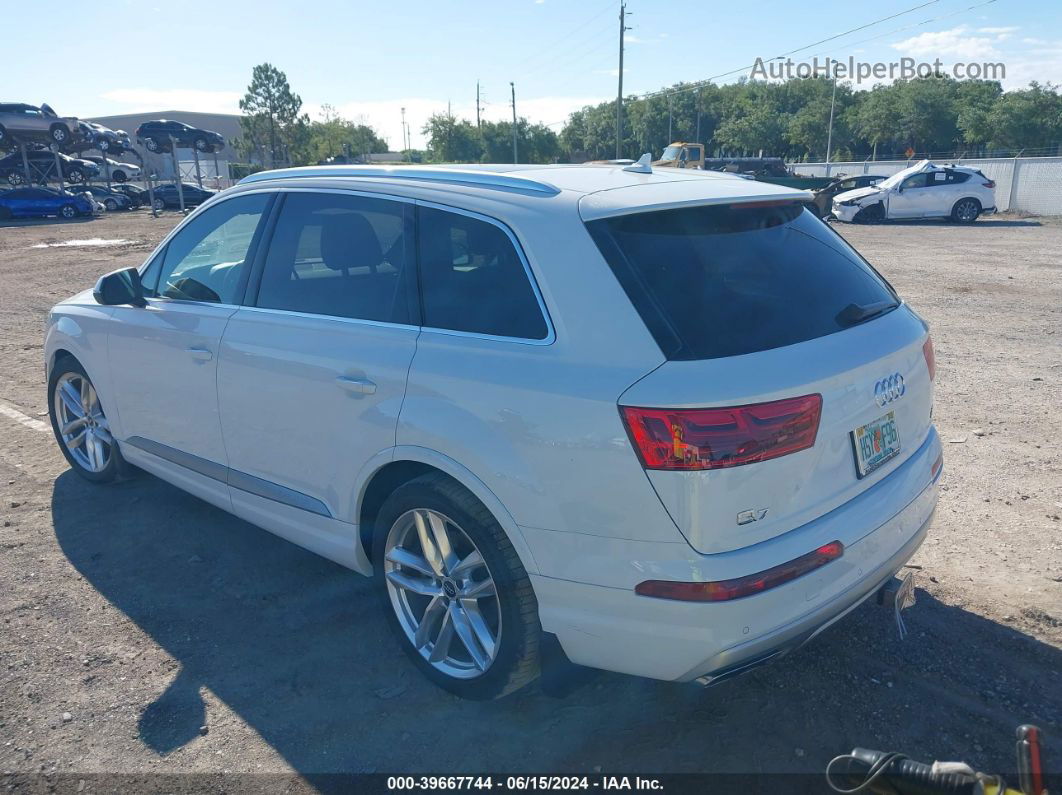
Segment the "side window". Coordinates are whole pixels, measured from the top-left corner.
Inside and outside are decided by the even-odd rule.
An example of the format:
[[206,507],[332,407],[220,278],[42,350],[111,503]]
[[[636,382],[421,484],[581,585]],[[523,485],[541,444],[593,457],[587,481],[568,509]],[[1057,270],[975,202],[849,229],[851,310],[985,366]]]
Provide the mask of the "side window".
[[239,303],[242,278],[250,264],[245,261],[255,233],[270,199],[268,194],[255,194],[227,200],[197,216],[171,239],[165,250],[156,293],[157,297],[228,304]]
[[947,181],[947,174],[943,171],[938,171],[936,172],[932,172],[927,175],[927,186],[932,187],[945,185]]
[[270,243],[256,305],[260,307],[358,319],[400,323],[411,323],[411,299],[414,280],[410,241],[412,205],[391,200],[341,194],[296,192],[287,194]]
[[840,191],[845,191],[853,189],[856,187],[856,180],[854,179],[844,180],[839,186]]
[[418,207],[418,243],[424,326],[496,336],[544,340],[549,331],[522,261],[508,235],[496,225],[461,214],[425,207]]
[[903,181],[902,186],[905,190],[915,188],[921,188],[926,187],[927,183],[926,180],[927,174],[921,173],[922,174],[917,174],[907,178]]
[[947,170],[947,184],[957,184],[965,182],[969,179],[970,174],[966,172],[962,172],[951,170]]

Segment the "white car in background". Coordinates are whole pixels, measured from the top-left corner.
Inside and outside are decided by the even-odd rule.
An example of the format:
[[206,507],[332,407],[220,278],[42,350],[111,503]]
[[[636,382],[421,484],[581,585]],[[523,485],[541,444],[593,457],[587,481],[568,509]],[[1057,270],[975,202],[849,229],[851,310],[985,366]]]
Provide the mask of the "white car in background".
[[853,248],[804,207],[808,192],[708,171],[649,170],[647,157],[636,165],[394,167],[322,166],[259,173],[210,199],[173,230],[141,267],[117,271],[50,311],[45,348],[50,416],[58,445],[78,475],[102,484],[137,466],[235,515],[374,579],[380,606],[413,664],[435,683],[466,698],[495,698],[534,680],[546,649],[558,646],[574,663],[665,680],[716,682],[786,654],[844,616],[888,582],[924,541],[934,512],[944,459],[932,418],[934,358],[927,325]]
[[100,168],[98,179],[105,180],[107,176],[107,168],[110,167],[110,179],[115,182],[125,182],[129,180],[135,180],[140,178],[142,170],[140,166],[132,163],[125,163],[109,158],[90,156],[85,158],[97,164]]
[[858,189],[839,194],[833,198],[833,213],[839,221],[869,223],[887,220],[926,218],[949,218],[958,223],[972,223],[981,215],[996,212],[996,203],[994,193],[995,183],[977,169],[954,165],[938,166],[926,159],[911,167],[898,172],[877,185]]

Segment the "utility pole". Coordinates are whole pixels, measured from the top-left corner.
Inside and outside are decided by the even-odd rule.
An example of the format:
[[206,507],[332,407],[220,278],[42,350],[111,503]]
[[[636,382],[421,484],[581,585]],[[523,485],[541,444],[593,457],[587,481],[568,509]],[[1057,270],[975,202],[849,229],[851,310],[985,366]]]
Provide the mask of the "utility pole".
[[829,120],[827,148],[825,161],[826,167],[826,175],[829,176],[830,156],[832,145],[832,130],[833,124],[837,85],[837,80],[836,75],[834,77]]
[[517,137],[517,120],[515,102],[515,87],[513,81],[510,82],[511,90],[512,114],[512,132],[513,160],[514,164],[518,162]]
[[698,88],[696,100],[696,135],[695,139],[697,142],[701,142],[701,122],[702,100],[702,89]]
[[623,106],[624,38],[625,31],[631,29],[625,26],[625,18],[627,14],[625,10],[625,2],[621,2],[619,17],[619,53],[618,76],[618,85],[616,109],[616,135],[615,158],[621,159]]
[[476,88],[476,123],[478,129],[481,125],[481,112],[480,89],[480,83],[477,79]]
[[669,91],[668,95],[668,137],[669,145],[673,141],[672,128],[672,95]]
[[401,110],[403,145],[404,159],[409,159],[409,147],[406,120],[406,108],[402,106]]

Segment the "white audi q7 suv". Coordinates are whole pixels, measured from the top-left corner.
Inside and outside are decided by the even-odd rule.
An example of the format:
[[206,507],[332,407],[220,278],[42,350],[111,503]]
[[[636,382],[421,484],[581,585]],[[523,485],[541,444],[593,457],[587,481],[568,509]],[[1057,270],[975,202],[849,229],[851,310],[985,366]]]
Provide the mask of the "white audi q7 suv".
[[45,349],[51,419],[61,450],[77,473],[101,484],[139,467],[231,513],[374,579],[389,620],[413,663],[440,686],[470,699],[499,697],[535,679],[546,648],[560,648],[573,663],[666,680],[715,682],[795,649],[880,589],[923,542],[935,507],[943,455],[932,421],[933,351],[926,325],[859,254],[805,208],[806,192],[711,172],[659,169],[629,166],[313,167],[258,173],[200,206],[167,237],[140,268],[115,272],[51,310]]

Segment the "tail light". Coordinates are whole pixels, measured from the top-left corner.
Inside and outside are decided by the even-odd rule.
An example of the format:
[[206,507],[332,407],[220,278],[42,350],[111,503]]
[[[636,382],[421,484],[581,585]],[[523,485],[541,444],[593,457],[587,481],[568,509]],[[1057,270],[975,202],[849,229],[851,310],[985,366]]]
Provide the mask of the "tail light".
[[932,338],[929,336],[923,346],[923,352],[931,381],[935,379],[935,356]]
[[621,413],[633,445],[644,467],[656,470],[709,470],[760,462],[810,448],[814,445],[820,420],[822,401],[821,395],[814,394],[801,397],[728,408],[676,409],[621,407]]
[[987,180],[987,181],[983,183],[983,186],[987,188],[993,189],[997,186],[995,182],[991,180]]
[[730,601],[766,591],[793,580],[843,556],[844,545],[839,541],[832,541],[805,555],[758,573],[728,580],[708,582],[682,582],[658,580],[645,581],[636,585],[635,592],[639,595],[683,601],[712,602]]

